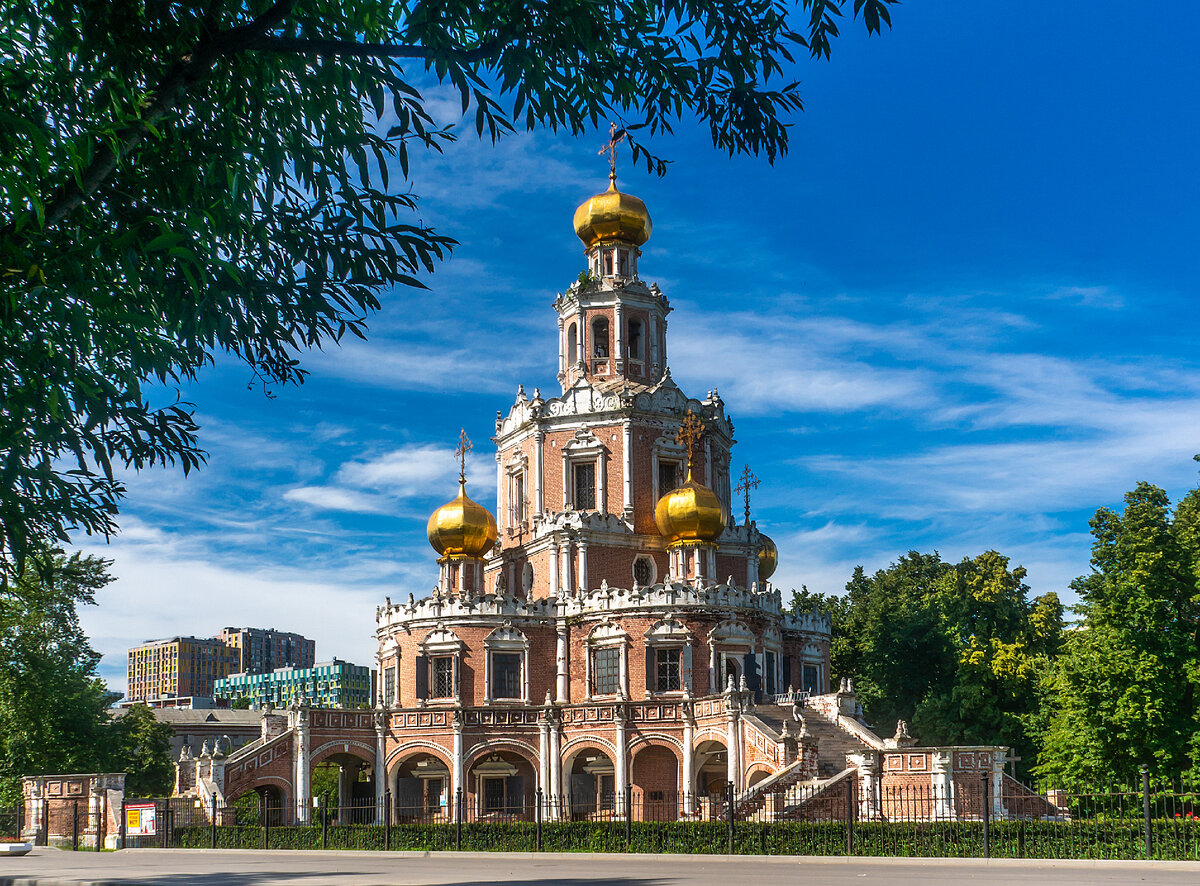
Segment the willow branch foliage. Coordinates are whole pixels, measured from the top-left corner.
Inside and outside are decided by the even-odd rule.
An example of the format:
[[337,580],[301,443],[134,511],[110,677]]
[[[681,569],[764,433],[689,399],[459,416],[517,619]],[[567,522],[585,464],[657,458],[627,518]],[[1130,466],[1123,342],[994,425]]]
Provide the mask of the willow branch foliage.
[[[197,5],[159,0],[32,0],[5,5],[0,15],[0,394],[0,563],[8,574],[40,540],[66,540],[71,530],[110,534],[121,496],[120,470],[170,462],[189,470],[204,462],[190,405],[163,393],[189,381],[221,351],[241,359],[265,385],[303,382],[298,352],[359,335],[384,290],[415,285],[448,254],[454,242],[415,221],[416,196],[391,176],[407,179],[413,158],[444,145],[452,131],[434,120],[417,86],[434,82],[454,87],[479,136],[495,140],[520,128],[583,133],[617,118],[630,135],[653,135],[693,116],[707,126],[718,149],[777,157],[787,150],[787,115],[802,108],[797,83],[785,77],[799,53],[827,59],[842,16],[858,17],[872,34],[889,22],[889,0],[665,0],[474,0],[427,2],[372,0],[211,0]],[[634,140],[634,157],[661,174],[665,164]]]

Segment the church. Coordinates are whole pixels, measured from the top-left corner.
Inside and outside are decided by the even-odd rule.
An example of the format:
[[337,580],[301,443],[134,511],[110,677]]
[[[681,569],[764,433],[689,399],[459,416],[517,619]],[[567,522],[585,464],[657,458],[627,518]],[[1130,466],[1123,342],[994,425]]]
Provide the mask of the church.
[[[373,711],[293,709],[263,713],[261,738],[227,756],[217,747],[180,761],[178,790],[213,810],[251,789],[270,797],[301,822],[312,820],[312,768],[326,762],[339,766],[341,801],[369,801],[391,821],[430,815],[451,819],[588,817],[625,814],[664,820],[727,816],[731,790],[737,814],[797,819],[832,790],[854,795],[863,817],[887,817],[889,791],[925,785],[931,805],[919,815],[977,815],[989,795],[999,817],[1017,788],[1004,772],[1004,747],[919,748],[900,723],[893,738],[882,739],[864,723],[850,681],[829,684],[830,622],[820,613],[791,613],[771,580],[780,553],[750,516],[749,492],[757,482],[747,468],[732,486],[733,424],[716,389],[695,398],[677,387],[668,368],[670,301],[656,284],[644,282],[639,264],[653,225],[644,201],[618,190],[614,170],[607,189],[577,207],[573,225],[587,258],[587,270],[553,301],[547,332],[557,332],[559,391],[523,388],[495,421],[496,500],[494,512],[471,498],[464,471],[471,441],[461,434],[458,493],[429,517],[426,535],[437,556],[437,584],[430,596],[385,601],[375,612],[379,695]],[[743,493],[741,518],[731,517],[734,493]]]

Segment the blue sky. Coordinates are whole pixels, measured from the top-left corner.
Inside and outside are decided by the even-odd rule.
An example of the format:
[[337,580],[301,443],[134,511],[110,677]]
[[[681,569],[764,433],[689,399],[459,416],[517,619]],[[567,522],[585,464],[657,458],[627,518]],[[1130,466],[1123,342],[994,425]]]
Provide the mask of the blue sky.
[[[640,268],[672,301],[670,348],[673,377],[693,395],[718,387],[736,423],[735,469],[747,462],[764,481],[754,502],[756,518],[781,546],[777,584],[838,593],[856,564],[880,569],[908,550],[938,550],[950,560],[996,548],[1027,568],[1032,592],[1058,591],[1089,567],[1088,518],[1144,478],[1178,496],[1196,484],[1200,444],[1200,366],[1195,347],[1200,277],[1196,34],[1200,4],[914,0],[895,9],[895,29],[870,40],[850,27],[829,62],[798,65],[807,111],[794,119],[791,153],[773,167],[756,158],[726,159],[688,120],[652,147],[675,162],[663,180],[622,164],[621,187],[645,199],[655,222]],[[555,392],[556,328],[550,303],[584,265],[570,221],[575,205],[606,184],[599,134],[576,140],[535,132],[492,146],[467,138],[413,168],[422,217],[462,243],[423,293],[388,293],[368,341],[305,357],[310,383],[266,397],[243,367],[224,359],[183,395],[195,403],[210,464],[189,478],[162,469],[130,478],[119,538],[81,544],[112,559],[117,580],[83,616],[111,685],[123,686],[125,648],[149,636],[214,633],[227,624],[274,626],[315,637],[319,654],[371,663],[375,605],[386,595],[426,594],[437,578],[434,557],[424,538],[424,518],[455,491],[452,450],[461,425],[477,444],[470,475],[473,498],[495,506],[489,439],[496,410],[509,408],[519,382]],[[454,105],[430,93],[443,116]]]

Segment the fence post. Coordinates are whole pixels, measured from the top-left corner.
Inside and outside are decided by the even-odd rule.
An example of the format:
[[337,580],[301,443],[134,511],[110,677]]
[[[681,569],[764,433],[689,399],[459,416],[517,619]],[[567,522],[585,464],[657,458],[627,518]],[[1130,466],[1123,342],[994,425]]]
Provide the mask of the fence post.
[[384,791],[384,802],[383,819],[385,832],[384,835],[384,847],[385,851],[390,851],[391,810],[390,793],[389,789]]
[[168,808],[164,803],[161,808],[161,815],[159,802],[155,800],[156,816],[156,826],[160,831],[160,848],[167,848],[168,816]]
[[99,798],[100,802],[97,805],[97,818],[95,830],[95,851],[100,853],[103,849],[103,845],[107,822],[107,795],[102,793]]
[[982,808],[981,812],[983,827],[983,858],[990,858],[990,815],[991,811],[990,806],[990,773],[984,772],[982,776],[982,790],[981,794],[982,802]]
[[120,843],[118,848],[123,849],[127,848],[127,841],[125,800],[122,799],[120,815],[119,834]]
[[543,848],[542,823],[543,821],[543,801],[544,797],[541,787],[537,787],[535,794],[535,813],[536,831],[535,846],[537,852],[541,852]]
[[41,831],[41,846],[48,846],[49,818],[48,819],[49,807],[48,799],[42,799],[42,806]]
[[855,807],[854,799],[855,777],[846,778],[846,809],[845,838],[846,856],[854,855],[854,829]]
[[734,786],[732,781],[726,783],[727,839],[727,854],[732,855],[734,851]]
[[632,792],[631,785],[625,785],[625,795],[624,799],[625,837],[626,851],[629,851],[632,839]]
[[462,822],[464,807],[463,789],[460,786],[456,788],[455,807],[455,851],[461,851]]
[[73,811],[72,818],[72,851],[78,851],[79,845],[79,801],[75,800],[72,807]]
[[260,812],[262,820],[263,834],[263,849],[269,849],[269,831],[270,827],[269,820],[269,802],[265,793],[263,793],[260,805]]
[[217,821],[219,813],[217,802],[215,795],[212,799],[210,830],[210,848],[215,850],[217,842]]
[[328,841],[328,812],[329,794],[327,791],[322,800],[321,806],[322,812],[321,826],[322,830],[321,837],[321,846],[322,850],[326,850]]
[[1143,807],[1143,823],[1146,858],[1151,858],[1153,854],[1153,848],[1151,822],[1150,778],[1148,765],[1142,764],[1140,768],[1141,772]]

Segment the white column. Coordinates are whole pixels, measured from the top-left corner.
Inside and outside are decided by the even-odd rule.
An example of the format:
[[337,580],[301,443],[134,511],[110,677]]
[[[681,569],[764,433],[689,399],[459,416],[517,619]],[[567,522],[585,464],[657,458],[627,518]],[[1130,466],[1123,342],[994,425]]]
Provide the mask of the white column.
[[667,334],[668,322],[665,316],[662,321],[662,335],[661,358],[662,365],[665,367],[668,361],[667,356]]
[[565,376],[566,369],[565,342],[565,323],[563,317],[560,315],[557,322],[558,326],[559,350],[559,371],[560,377],[564,377],[563,385],[564,391],[566,387]]
[[559,618],[558,623],[556,650],[556,702],[564,704],[569,702],[568,668],[568,646],[567,623],[565,619]]
[[556,818],[561,803],[562,787],[561,758],[561,737],[557,723],[551,722],[550,727],[550,779],[551,789],[550,794],[553,804],[554,814]]
[[659,361],[658,328],[657,324],[658,320],[657,315],[652,311],[650,315],[647,345],[648,361],[652,369],[658,365]]
[[[483,561],[478,559],[475,563],[475,580],[474,593],[477,597],[485,592],[483,577]],[[513,594],[508,595],[513,597]]]
[[577,354],[578,362],[587,365],[589,363],[585,345],[588,339],[585,321],[585,313],[582,301],[578,301],[578,316],[577,320],[578,332],[577,337],[578,341]]
[[384,819],[384,805],[387,799],[386,795],[387,783],[385,738],[384,725],[384,716],[381,714],[376,717],[376,752],[375,775],[375,786],[377,817],[377,823],[383,824]]
[[616,758],[614,762],[615,793],[623,799],[628,788],[627,755],[627,730],[623,706],[619,706],[615,720],[616,736]]
[[544,797],[548,800],[550,792],[550,781],[549,738],[550,728],[548,718],[543,716],[539,725],[539,754],[538,783]]
[[750,554],[747,563],[747,577],[746,588],[752,588],[758,583],[758,571],[759,559],[758,552],[755,545],[752,545]]
[[[463,739],[461,713],[456,713],[453,736],[452,753],[452,771],[453,791],[452,796],[456,796],[458,790],[462,789],[465,805],[467,792],[465,782],[463,748]],[[457,808],[455,812],[456,817],[460,813]]]
[[536,513],[545,513],[544,480],[544,445],[545,433],[538,431],[534,434],[535,448],[535,501]]
[[597,493],[597,509],[599,513],[608,514],[607,497],[607,452],[603,448],[600,453],[599,459],[596,495]]
[[570,469],[569,459],[565,450],[562,454],[562,483],[563,499],[559,506],[565,508],[569,501],[574,507],[574,491]]
[[558,597],[562,586],[559,573],[559,546],[557,542],[552,542],[549,548],[550,554],[550,592],[552,596]]
[[955,814],[952,787],[953,783],[952,774],[952,752],[943,750],[931,752],[932,762],[931,785],[934,795],[934,814],[936,818],[944,820],[953,818]]
[[718,680],[718,657],[716,647],[710,643],[709,685],[709,694],[719,693],[723,691],[724,687]]
[[616,367],[620,370],[624,367],[625,363],[624,340],[624,330],[622,304],[618,299],[614,307],[614,325],[615,329],[614,342],[614,355]]
[[501,533],[509,525],[509,521],[506,510],[504,507],[504,498],[506,493],[504,469],[501,460],[501,455],[498,450],[495,457],[497,472],[496,495],[496,515]]
[[630,698],[630,689],[628,685],[628,646],[622,646],[620,650],[619,659],[619,698]]
[[309,782],[309,750],[308,717],[307,711],[302,708],[298,711],[295,748],[295,789],[296,817],[299,823],[304,824],[308,822],[311,805]]
[[571,559],[570,554],[571,544],[569,540],[564,541],[561,547],[561,573],[560,580],[563,587],[569,591],[573,591],[576,588],[572,581]]
[[686,708],[683,732],[683,757],[681,778],[682,790],[684,794],[684,813],[690,813],[694,812],[694,752],[693,748],[694,738],[694,726],[690,709],[690,702],[685,702]]
[[740,768],[739,761],[740,753],[739,718],[735,712],[731,711],[728,713],[727,736],[727,781],[733,783],[736,792],[738,786],[738,773]]
[[632,460],[632,430],[630,421],[626,419],[623,423],[623,446],[622,459],[623,481],[623,511],[626,518],[631,517],[633,510]]
[[578,555],[578,581],[580,588],[586,591],[589,587],[588,582],[588,577],[587,542],[580,541],[577,545]]

